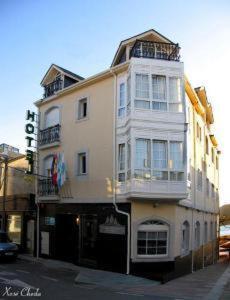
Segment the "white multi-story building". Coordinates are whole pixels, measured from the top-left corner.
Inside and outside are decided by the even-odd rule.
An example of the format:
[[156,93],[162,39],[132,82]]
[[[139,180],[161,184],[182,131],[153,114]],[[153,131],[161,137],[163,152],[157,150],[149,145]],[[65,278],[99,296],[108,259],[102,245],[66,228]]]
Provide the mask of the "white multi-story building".
[[[211,130],[213,119],[212,109],[203,86],[194,90],[184,74],[184,66],[180,59],[179,46],[154,30],[150,30],[121,42],[109,70],[85,79],[56,65],[51,65],[42,81],[45,91],[44,98],[36,102],[40,116],[39,161],[39,175],[37,199],[40,203],[41,255],[74,261],[79,264],[149,276],[166,280],[216,262],[217,254],[218,199],[218,167],[219,153],[216,140]],[[63,185],[55,186],[55,159],[59,158],[63,160],[66,168],[66,179]]]

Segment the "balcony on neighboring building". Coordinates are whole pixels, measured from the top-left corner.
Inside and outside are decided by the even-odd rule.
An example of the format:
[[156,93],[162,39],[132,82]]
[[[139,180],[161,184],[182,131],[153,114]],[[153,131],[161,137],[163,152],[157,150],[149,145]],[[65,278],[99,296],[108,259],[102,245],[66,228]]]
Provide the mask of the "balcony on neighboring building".
[[62,82],[61,78],[59,78],[50,83],[44,86],[44,98],[46,98],[50,96],[54,95],[54,93],[62,89],[63,87],[63,80]]
[[58,123],[57,125],[50,127],[47,128],[43,130],[40,130],[39,137],[39,147],[41,147],[47,145],[54,145],[59,144],[60,140],[60,127],[61,127]]
[[130,58],[132,57],[145,58],[156,59],[160,59],[172,61],[178,61],[180,60],[180,56],[179,54],[180,48],[178,44],[168,43],[163,43],[147,41],[137,40],[133,46],[130,52]]
[[57,197],[58,195],[58,187],[54,185],[53,186],[52,180],[51,178],[47,178],[45,179],[39,179],[38,182],[38,193],[39,197],[53,196]]

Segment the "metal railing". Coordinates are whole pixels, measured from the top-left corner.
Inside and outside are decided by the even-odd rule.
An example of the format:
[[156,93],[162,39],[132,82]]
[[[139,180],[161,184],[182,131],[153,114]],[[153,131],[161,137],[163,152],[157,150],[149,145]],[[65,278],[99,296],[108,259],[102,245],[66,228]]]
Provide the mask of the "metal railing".
[[178,61],[180,60],[180,56],[179,54],[180,48],[178,44],[168,43],[160,43],[148,41],[145,41],[137,40],[133,46],[130,52],[130,58],[133,57],[151,58],[156,59],[162,59],[167,60]]
[[57,125],[50,127],[47,128],[43,130],[40,130],[39,135],[39,146],[45,145],[47,144],[51,144],[55,142],[59,142],[60,140],[60,127],[61,127],[58,123]]
[[45,98],[50,96],[54,94],[56,91],[61,90],[63,85],[62,82],[64,82],[60,79],[58,79],[45,86],[44,87],[44,93],[43,97]]
[[53,196],[58,195],[58,187],[52,184],[52,178],[47,178],[45,179],[39,179],[38,182],[38,195],[41,196]]

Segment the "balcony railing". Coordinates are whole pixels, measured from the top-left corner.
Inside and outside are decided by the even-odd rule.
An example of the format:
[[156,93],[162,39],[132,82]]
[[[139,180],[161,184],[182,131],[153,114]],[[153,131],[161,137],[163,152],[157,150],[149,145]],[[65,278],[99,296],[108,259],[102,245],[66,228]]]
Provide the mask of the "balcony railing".
[[178,44],[168,43],[160,43],[148,41],[145,41],[137,40],[133,46],[130,52],[130,58],[133,57],[138,57],[156,59],[161,59],[165,60],[178,61],[180,60],[180,56],[179,54],[180,48]]
[[51,144],[55,142],[59,142],[60,140],[60,127],[61,127],[58,123],[57,125],[47,128],[43,130],[40,130],[39,137],[39,146],[42,146],[47,144]]
[[39,179],[38,184],[38,195],[41,196],[53,196],[58,195],[58,187],[54,185],[53,185],[51,177],[46,179]]
[[62,89],[63,84],[61,83],[64,82],[60,79],[58,79],[54,81],[44,87],[45,91],[44,94],[44,98],[48,97],[52,95],[57,91]]

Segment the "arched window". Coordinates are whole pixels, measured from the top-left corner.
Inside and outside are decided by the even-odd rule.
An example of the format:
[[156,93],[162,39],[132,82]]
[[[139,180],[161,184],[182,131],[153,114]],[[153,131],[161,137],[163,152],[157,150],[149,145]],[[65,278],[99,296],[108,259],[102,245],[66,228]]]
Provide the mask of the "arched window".
[[154,256],[166,256],[168,253],[168,245],[169,227],[166,223],[161,221],[155,220],[149,220],[140,224],[138,228],[137,247],[137,254],[139,255]]
[[198,220],[195,224],[195,248],[199,248],[200,246],[200,223]]
[[60,123],[60,112],[58,107],[54,107],[50,108],[50,109],[46,111],[45,116],[45,128],[53,127],[54,126]]
[[51,177],[51,171],[53,159],[53,155],[48,155],[50,156],[45,157],[43,163],[43,175],[49,177]]
[[205,245],[208,241],[208,225],[206,220],[204,223],[204,243]]
[[186,253],[189,251],[189,247],[190,231],[190,227],[188,221],[185,221],[182,226],[182,253]]

